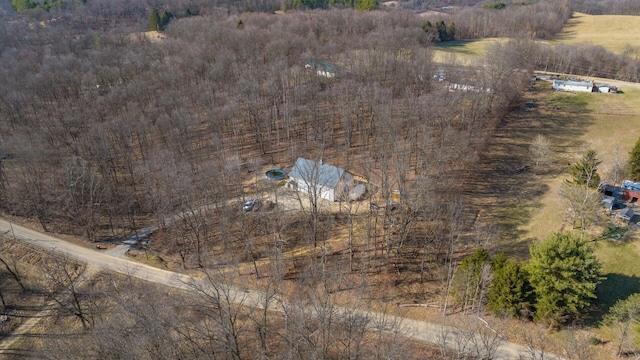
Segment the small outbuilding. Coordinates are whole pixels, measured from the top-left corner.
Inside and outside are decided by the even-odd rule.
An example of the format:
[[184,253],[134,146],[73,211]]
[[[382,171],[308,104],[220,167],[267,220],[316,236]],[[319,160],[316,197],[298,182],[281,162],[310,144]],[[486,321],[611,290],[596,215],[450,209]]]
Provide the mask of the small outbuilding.
[[616,202],[616,198],[613,196],[605,196],[602,198],[602,202],[607,210],[611,211],[615,208]]
[[618,216],[623,219],[629,221],[633,218],[634,214],[634,210],[632,208],[628,207],[628,208],[623,209],[621,213]]
[[354,187],[354,179],[353,175],[344,169],[334,166],[325,164],[322,161],[318,162],[303,158],[298,158],[289,173],[289,177],[294,187],[299,191],[314,194],[330,201],[335,201],[342,197],[348,195],[349,190]]

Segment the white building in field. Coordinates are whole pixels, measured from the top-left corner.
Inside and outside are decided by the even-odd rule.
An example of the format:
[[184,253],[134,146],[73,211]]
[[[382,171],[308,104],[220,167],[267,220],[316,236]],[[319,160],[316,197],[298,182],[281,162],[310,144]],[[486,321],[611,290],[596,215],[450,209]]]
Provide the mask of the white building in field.
[[553,89],[558,91],[581,92],[597,92],[597,88],[592,81],[577,81],[571,80],[567,81],[561,80],[553,80]]
[[302,158],[298,158],[292,169],[289,171],[289,177],[296,190],[308,193],[315,193],[318,197],[326,199],[330,201],[335,201],[341,197],[347,195],[349,191],[354,185],[354,178],[352,174],[341,168]]

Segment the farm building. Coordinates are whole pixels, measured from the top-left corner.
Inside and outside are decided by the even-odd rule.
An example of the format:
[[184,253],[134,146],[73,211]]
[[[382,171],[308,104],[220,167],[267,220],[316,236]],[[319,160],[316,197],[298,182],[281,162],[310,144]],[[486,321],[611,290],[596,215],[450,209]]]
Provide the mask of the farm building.
[[624,180],[621,187],[623,192],[622,193],[622,197],[625,201],[632,202],[637,202],[640,197],[640,183],[633,182],[628,180]]
[[600,186],[600,189],[603,193],[605,197],[614,197],[618,201],[622,200],[622,201],[634,203],[640,199],[640,183],[633,182],[625,179],[620,187],[612,185],[604,184]]
[[633,218],[634,214],[634,210],[631,208],[625,208],[618,216],[623,219],[626,220],[630,221]]
[[559,91],[582,92],[592,92],[597,91],[597,87],[590,81],[577,81],[569,80],[571,81],[557,80],[553,80],[553,89]]
[[[581,92],[613,93],[617,93],[618,89],[616,86],[604,85],[597,86],[596,84],[590,81],[581,81],[571,80],[567,81],[563,80],[555,79],[551,82],[553,82],[553,89],[558,91]],[[548,79],[548,77],[538,76],[535,78],[541,80]]]
[[294,187],[299,191],[310,193],[314,193],[318,196],[327,200],[334,201],[347,194],[349,190],[354,186],[354,179],[353,175],[344,169],[314,161],[302,158],[298,158],[289,173],[289,177]]
[[606,209],[610,211],[613,211],[616,205],[616,198],[613,196],[605,196],[602,198],[602,202]]

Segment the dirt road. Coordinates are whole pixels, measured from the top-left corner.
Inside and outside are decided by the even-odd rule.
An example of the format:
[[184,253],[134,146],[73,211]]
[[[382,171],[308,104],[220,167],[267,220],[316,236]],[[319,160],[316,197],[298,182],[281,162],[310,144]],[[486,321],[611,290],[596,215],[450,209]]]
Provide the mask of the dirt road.
[[[66,254],[100,270],[113,271],[155,283],[185,290],[193,289],[190,284],[196,283],[205,284],[202,280],[193,277],[156,268],[142,264],[123,258],[111,256],[107,253],[77,245],[4,220],[0,218],[0,233],[50,251]],[[459,341],[454,334],[460,334],[460,330],[434,323],[392,316],[361,310],[356,311],[372,319],[371,328],[386,330],[389,323],[400,324],[402,334],[412,339],[436,344],[445,342],[449,346],[453,348],[459,345]],[[235,287],[230,287],[230,298],[246,306],[257,308],[262,308],[263,292]],[[527,349],[514,343],[503,342],[498,348],[495,359],[529,359]],[[282,303],[278,303],[273,306],[272,311],[281,311]],[[482,339],[474,336],[469,342],[481,343]],[[561,360],[562,358],[545,354],[545,359],[556,359]],[[349,308],[338,309],[338,312],[349,312]]]

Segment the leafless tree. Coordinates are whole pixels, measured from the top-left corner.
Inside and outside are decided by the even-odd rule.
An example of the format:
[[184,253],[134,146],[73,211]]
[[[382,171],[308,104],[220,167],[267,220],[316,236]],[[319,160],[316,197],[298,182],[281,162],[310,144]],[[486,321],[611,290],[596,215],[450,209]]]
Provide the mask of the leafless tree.
[[75,316],[81,323],[86,331],[94,325],[94,320],[95,310],[91,292],[92,282],[92,278],[95,272],[91,270],[87,271],[84,267],[71,259],[68,255],[62,254],[51,254],[47,259],[45,266],[46,282],[43,284],[46,288],[50,298],[57,304],[62,312]]
[[532,159],[535,163],[536,167],[547,164],[551,158],[551,153],[550,144],[546,137],[542,135],[537,135],[530,146],[529,151]]

